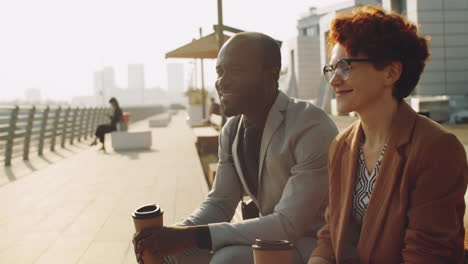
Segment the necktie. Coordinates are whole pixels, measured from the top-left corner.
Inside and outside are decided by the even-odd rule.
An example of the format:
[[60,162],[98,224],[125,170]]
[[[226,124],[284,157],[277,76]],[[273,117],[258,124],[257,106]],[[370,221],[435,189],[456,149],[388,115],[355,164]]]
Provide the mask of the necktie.
[[246,180],[250,190],[255,197],[257,195],[258,185],[258,173],[259,163],[260,137],[261,135],[255,125],[251,125],[244,128],[243,143],[243,153],[244,172]]

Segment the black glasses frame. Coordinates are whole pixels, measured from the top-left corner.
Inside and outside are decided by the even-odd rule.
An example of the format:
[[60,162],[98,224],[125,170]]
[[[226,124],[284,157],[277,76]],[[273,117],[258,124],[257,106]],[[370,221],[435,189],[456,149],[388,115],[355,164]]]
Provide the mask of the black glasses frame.
[[322,71],[325,77],[325,79],[327,79],[326,76],[327,76],[326,72],[330,69],[333,73],[332,78],[331,76],[330,80],[326,80],[329,82],[333,77],[335,73],[336,67],[340,62],[345,61],[350,67],[352,62],[373,62],[377,60],[373,59],[357,59],[347,58],[343,58],[339,60],[333,65],[325,65]]

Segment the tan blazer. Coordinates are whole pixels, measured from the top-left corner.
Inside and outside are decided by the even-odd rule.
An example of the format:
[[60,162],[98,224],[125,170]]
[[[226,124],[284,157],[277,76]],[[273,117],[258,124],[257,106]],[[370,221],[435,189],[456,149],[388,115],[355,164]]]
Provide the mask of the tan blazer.
[[464,195],[467,187],[468,173],[466,152],[456,137],[431,120],[414,112],[406,103],[401,102],[396,117],[391,129],[391,134],[361,229],[360,235],[352,216],[354,183],[356,175],[358,152],[363,133],[360,121],[356,122],[340,134],[331,145],[329,160],[329,204],[326,214],[326,223],[318,233],[318,246],[310,256],[320,256],[338,263],[393,263],[461,263],[463,256],[463,247],[464,234],[463,217],[465,209]]

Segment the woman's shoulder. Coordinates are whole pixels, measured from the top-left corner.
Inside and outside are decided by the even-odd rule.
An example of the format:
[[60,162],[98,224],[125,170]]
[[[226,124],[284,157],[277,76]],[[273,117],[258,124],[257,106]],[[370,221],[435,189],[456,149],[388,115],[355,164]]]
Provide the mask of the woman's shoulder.
[[344,129],[337,135],[333,141],[330,146],[330,151],[331,153],[335,153],[339,149],[350,141],[358,132],[360,124],[360,120],[357,120]]
[[425,116],[421,115],[418,114],[415,121],[415,132],[418,133],[423,136],[429,136],[433,137],[439,135],[447,134],[451,133],[440,124],[429,118]]
[[338,134],[335,141],[339,144],[343,143],[347,141],[347,139],[354,137],[354,136],[358,131],[360,123],[360,120],[357,120],[343,130]]
[[466,160],[466,154],[463,145],[454,134],[449,131],[441,125],[434,121],[424,116],[418,116],[416,119],[414,130],[411,142],[414,146],[418,146],[417,155],[421,157],[425,155],[436,156],[446,156],[448,155],[455,159]]
[[438,123],[422,115],[418,115],[416,119],[415,124],[413,135],[413,141],[420,143],[423,145],[443,144],[449,143],[462,145],[456,137],[456,136],[449,131]]

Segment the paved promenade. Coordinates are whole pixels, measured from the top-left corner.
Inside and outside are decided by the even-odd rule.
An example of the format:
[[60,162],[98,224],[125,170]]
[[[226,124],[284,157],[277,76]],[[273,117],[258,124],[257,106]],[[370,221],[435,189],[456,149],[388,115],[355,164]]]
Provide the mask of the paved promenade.
[[[131,242],[133,231],[131,212],[140,205],[156,202],[160,204],[165,211],[164,220],[166,224],[174,223],[195,209],[203,200],[208,191],[194,143],[195,138],[191,130],[185,123],[185,113],[181,112],[174,117],[168,127],[152,129],[153,135],[153,148],[149,151],[115,153],[108,143],[108,153],[98,152],[96,147],[83,149],[71,156],[11,182],[6,179],[0,179],[3,183],[0,188],[0,263],[23,264],[83,264],[136,263]],[[132,130],[149,129],[145,120],[132,125]]]
[[[36,158],[28,162],[21,162],[0,172],[0,264],[136,264],[131,241],[133,230],[131,212],[139,206],[150,203],[159,203],[165,211],[164,216],[165,224],[172,224],[196,209],[203,200],[208,191],[195,147],[195,138],[192,131],[185,122],[185,112],[181,112],[172,118],[168,127],[152,129],[153,147],[150,151],[114,152],[108,139],[108,153],[97,152],[98,147],[88,147],[86,142],[45,154],[43,158]],[[341,130],[354,120],[347,118],[333,118]],[[132,124],[131,130],[149,130],[146,120]]]

